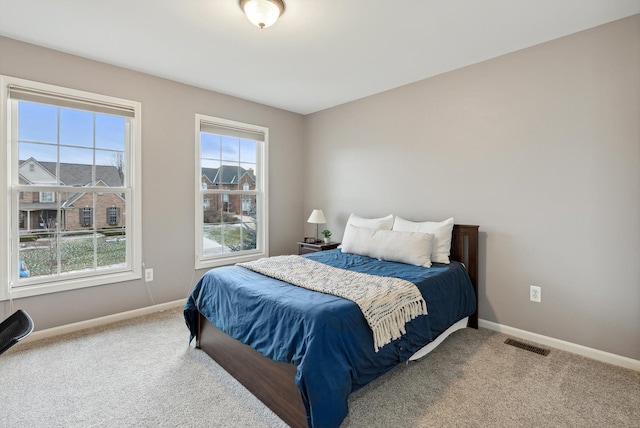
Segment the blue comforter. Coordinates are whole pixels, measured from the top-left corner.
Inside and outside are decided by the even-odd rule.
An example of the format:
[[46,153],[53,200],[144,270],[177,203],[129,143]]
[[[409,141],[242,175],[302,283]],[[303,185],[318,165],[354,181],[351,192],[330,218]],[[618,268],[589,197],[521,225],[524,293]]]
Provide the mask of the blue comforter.
[[362,387],[404,361],[454,323],[475,312],[475,295],[466,269],[460,263],[434,264],[430,269],[400,263],[388,262],[352,254],[344,254],[338,249],[309,254],[305,256],[335,267],[377,275],[403,278],[417,285],[427,302],[428,315],[420,316],[407,324],[407,334],[374,352],[372,333],[358,306],[351,301],[331,295],[315,292],[280,281],[237,266],[222,267],[211,270],[196,284],[188,299],[184,309],[185,320],[193,338],[197,332],[197,317],[199,312],[218,328],[237,340],[247,344],[273,360],[297,364],[296,382],[306,409],[308,426],[318,428],[339,426],[348,413],[348,397],[350,393]]

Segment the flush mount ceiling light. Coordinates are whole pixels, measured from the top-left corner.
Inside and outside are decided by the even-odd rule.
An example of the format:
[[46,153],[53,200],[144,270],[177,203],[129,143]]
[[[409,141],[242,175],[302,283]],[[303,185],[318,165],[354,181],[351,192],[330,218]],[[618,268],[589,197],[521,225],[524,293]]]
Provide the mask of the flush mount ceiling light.
[[273,25],[284,12],[285,6],[283,0],[240,0],[240,6],[247,16],[250,22],[262,29]]

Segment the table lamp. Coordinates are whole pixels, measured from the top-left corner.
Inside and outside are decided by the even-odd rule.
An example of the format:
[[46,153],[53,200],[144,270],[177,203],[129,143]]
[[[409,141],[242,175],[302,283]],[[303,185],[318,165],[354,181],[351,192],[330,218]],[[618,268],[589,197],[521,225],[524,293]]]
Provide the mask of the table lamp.
[[316,242],[319,242],[318,236],[318,225],[321,224],[325,224],[326,220],[323,212],[322,209],[314,209],[311,214],[307,221],[308,223],[312,223],[316,224]]

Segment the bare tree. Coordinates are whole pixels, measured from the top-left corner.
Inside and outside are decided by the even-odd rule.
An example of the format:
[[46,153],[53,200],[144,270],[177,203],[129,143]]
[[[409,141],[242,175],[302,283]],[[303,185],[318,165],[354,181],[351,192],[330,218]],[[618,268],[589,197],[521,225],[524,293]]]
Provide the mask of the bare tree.
[[122,183],[124,183],[124,174],[125,166],[124,153],[122,152],[117,152],[112,154],[112,165],[116,167],[120,178]]
[[43,228],[52,233],[46,233],[45,239],[40,239],[40,242],[46,242],[48,251],[47,252],[44,260],[44,269],[48,270],[48,274],[52,275],[57,272],[58,246],[58,235],[56,230],[57,226],[57,222],[56,218],[48,214],[45,216],[41,213],[39,217],[39,221],[42,228]]

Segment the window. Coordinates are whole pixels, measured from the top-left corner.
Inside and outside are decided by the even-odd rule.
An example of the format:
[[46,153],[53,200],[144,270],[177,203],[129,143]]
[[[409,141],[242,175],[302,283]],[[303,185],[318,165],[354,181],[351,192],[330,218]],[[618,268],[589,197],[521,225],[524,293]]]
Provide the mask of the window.
[[107,209],[107,221],[110,226],[114,226],[118,224],[119,220],[119,212],[120,208],[118,207],[113,206],[108,208]]
[[84,227],[88,227],[92,225],[93,224],[92,217],[92,208],[88,207],[85,207],[79,210],[80,214],[80,224]]
[[266,256],[268,252],[266,176],[268,128],[201,115],[196,115],[196,202],[196,268],[219,266]]
[[[1,283],[9,285],[0,287],[0,299],[28,296],[141,278],[140,235],[140,148],[139,103],[0,75],[2,132],[3,146],[0,150],[0,161],[9,173],[0,176],[0,183],[9,197],[0,199],[0,247],[10,249],[0,260]],[[29,276],[20,275],[19,266],[22,261],[27,265]]]
[[39,198],[40,202],[55,202],[54,192],[39,192]]

